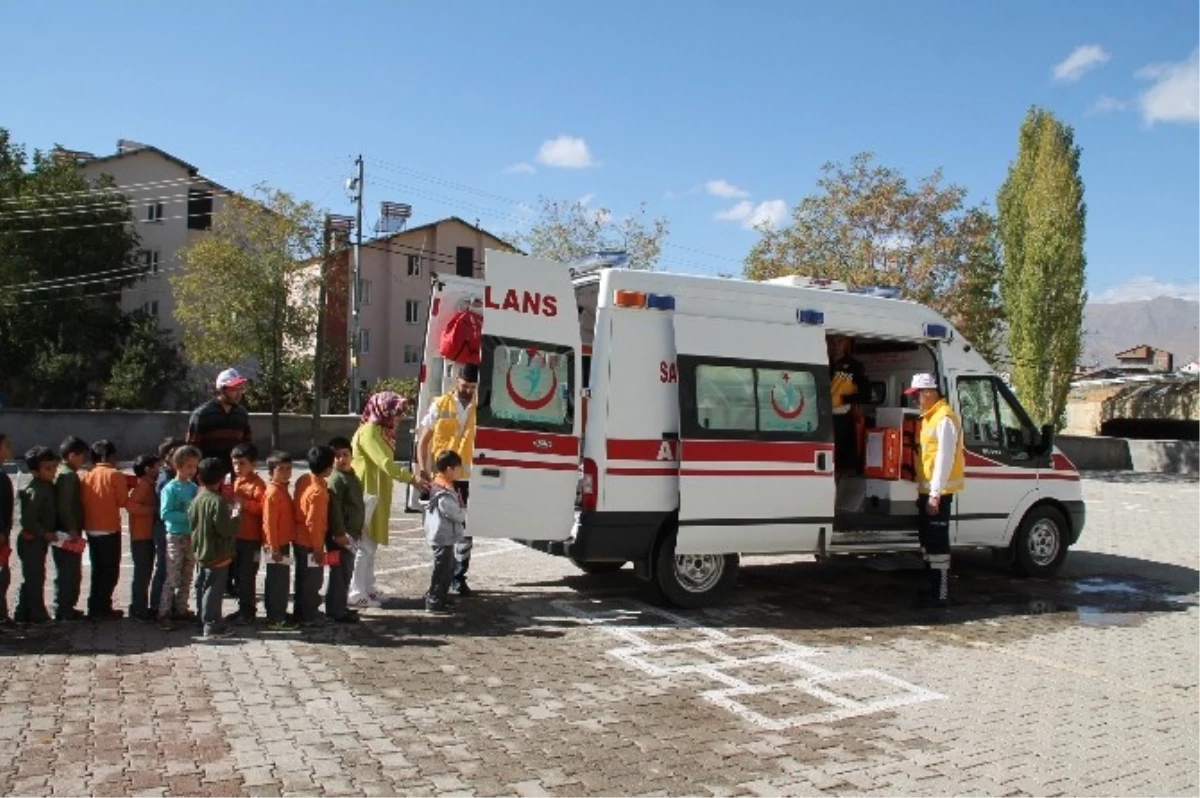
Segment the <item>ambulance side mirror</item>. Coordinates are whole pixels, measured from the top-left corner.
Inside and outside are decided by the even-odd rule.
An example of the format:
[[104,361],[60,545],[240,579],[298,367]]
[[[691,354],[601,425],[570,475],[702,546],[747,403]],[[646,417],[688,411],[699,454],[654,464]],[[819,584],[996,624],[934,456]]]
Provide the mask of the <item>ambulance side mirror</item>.
[[1054,424],[1044,424],[1041,429],[1034,454],[1040,456],[1049,454],[1053,451],[1055,431]]

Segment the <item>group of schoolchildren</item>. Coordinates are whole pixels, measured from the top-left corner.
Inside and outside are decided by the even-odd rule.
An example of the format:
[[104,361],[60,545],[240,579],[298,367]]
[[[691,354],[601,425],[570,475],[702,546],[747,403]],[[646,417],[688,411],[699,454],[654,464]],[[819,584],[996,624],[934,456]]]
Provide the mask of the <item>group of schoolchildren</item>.
[[[88,551],[91,573],[86,618],[99,621],[119,618],[126,614],[112,605],[121,567],[121,510],[128,516],[133,571],[129,616],[171,631],[180,623],[198,623],[207,639],[233,635],[230,625],[254,624],[258,614],[256,583],[261,562],[265,564],[264,606],[268,631],[286,631],[325,625],[318,612],[327,569],[324,617],[338,623],[357,623],[359,615],[347,605],[357,546],[366,522],[363,486],[353,469],[351,441],[340,437],[307,452],[309,470],[290,492],[292,456],[274,451],[267,459],[268,482],[256,474],[258,451],[252,443],[233,448],[231,462],[202,456],[198,449],[174,438],[162,442],[156,454],[136,457],[131,478],[115,468],[115,446],[105,439],[89,445],[73,435],[64,440],[58,452],[36,445],[23,458],[32,480],[20,490],[15,549],[23,573],[13,618],[9,619],[7,602],[13,534],[13,490],[10,478],[0,469],[0,624],[42,624],[51,620],[44,601],[47,559],[51,552],[55,568],[54,619],[64,622],[86,617],[76,608],[81,592],[83,551]],[[425,528],[435,556],[427,607],[443,610],[454,567],[453,545],[462,538],[465,515],[453,486],[462,462],[455,452],[439,455]],[[236,568],[237,612],[224,618],[222,604],[231,568]],[[0,463],[11,459],[11,444],[0,434]],[[188,610],[193,581],[197,612]],[[293,612],[286,612],[290,585]]]

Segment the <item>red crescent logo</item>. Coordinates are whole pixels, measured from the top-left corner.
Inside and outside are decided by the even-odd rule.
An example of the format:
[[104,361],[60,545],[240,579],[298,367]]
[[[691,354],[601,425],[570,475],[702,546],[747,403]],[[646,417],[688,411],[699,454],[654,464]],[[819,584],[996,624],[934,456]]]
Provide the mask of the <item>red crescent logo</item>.
[[800,394],[798,405],[794,411],[787,411],[781,408],[777,402],[775,396],[775,389],[773,388],[771,394],[771,402],[774,412],[780,417],[786,420],[791,420],[799,417],[804,410],[805,404],[803,393]]
[[533,399],[527,399],[518,394],[512,382],[512,372],[513,366],[510,365],[506,377],[506,389],[513,402],[520,408],[530,411],[539,410],[546,407],[554,398],[558,388],[557,374],[552,369],[552,383],[546,395],[542,397]]

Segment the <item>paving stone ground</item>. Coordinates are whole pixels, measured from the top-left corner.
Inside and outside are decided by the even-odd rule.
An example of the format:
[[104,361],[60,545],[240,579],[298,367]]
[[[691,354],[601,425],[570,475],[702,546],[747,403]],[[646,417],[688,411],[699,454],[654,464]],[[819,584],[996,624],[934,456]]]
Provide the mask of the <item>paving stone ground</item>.
[[282,635],[247,629],[240,637],[214,643],[132,622],[59,624],[0,642],[0,793],[28,795],[589,795],[593,794],[696,795],[1196,795],[1199,786],[1198,483],[1193,479],[1112,473],[1084,480],[1089,526],[1057,580],[1018,580],[984,555],[958,557],[955,590],[962,603],[939,618],[907,608],[918,575],[904,558],[818,562],[800,558],[747,558],[738,587],[724,606],[701,612],[673,611],[658,603],[630,572],[585,577],[566,562],[505,541],[477,541],[472,573],[477,591],[454,617],[427,617],[419,604],[429,565],[414,517],[395,513],[396,540],[380,557],[380,579],[395,596],[358,626]]

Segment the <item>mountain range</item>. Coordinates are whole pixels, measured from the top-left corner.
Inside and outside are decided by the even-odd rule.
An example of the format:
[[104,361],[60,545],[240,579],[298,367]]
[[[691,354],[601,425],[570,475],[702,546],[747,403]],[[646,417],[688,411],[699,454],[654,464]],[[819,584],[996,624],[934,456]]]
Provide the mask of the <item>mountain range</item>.
[[1084,350],[1081,362],[1086,365],[1117,366],[1116,354],[1142,344],[1172,352],[1176,369],[1200,358],[1200,302],[1159,296],[1155,299],[1114,303],[1089,303],[1085,308],[1083,325],[1084,333]]

